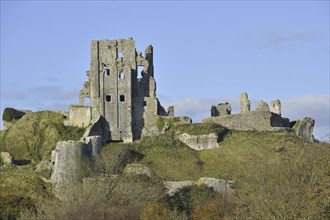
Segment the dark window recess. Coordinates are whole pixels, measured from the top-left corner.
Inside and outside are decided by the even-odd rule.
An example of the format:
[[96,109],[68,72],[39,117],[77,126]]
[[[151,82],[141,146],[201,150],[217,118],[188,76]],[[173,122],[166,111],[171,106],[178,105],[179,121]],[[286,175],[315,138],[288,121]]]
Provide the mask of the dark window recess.
[[111,102],[111,96],[110,95],[106,95],[106,100],[107,102]]
[[125,100],[125,96],[124,95],[120,95],[119,99],[120,97],[120,102],[124,102]]
[[146,106],[147,104],[146,100],[145,102],[144,100],[143,105]]
[[110,76],[110,69],[104,69],[104,75],[106,76]]
[[122,72],[120,72],[119,77],[120,79],[124,79],[125,78],[125,74]]

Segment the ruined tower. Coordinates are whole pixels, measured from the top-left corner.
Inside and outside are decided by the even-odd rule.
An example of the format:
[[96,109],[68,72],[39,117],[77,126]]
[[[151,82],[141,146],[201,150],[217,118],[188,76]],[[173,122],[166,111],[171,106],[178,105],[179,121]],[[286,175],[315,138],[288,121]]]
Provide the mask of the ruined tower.
[[[135,48],[135,41],[131,38],[127,39],[107,40],[95,40],[91,42],[91,56],[90,69],[87,73],[89,81],[84,83],[83,88],[80,93],[79,101],[79,105],[74,106],[70,106],[69,120],[72,125],[84,126],[98,119],[101,115],[109,123],[110,135],[110,140],[122,140],[126,142],[130,142],[141,138],[142,133],[149,121],[157,115],[166,115],[166,113],[156,97],[156,83],[154,79],[153,54],[153,48],[150,44],[145,50],[145,53],[137,52]],[[85,107],[84,98],[90,98],[90,107]],[[88,122],[88,114],[90,118],[90,122]],[[80,123],[85,119],[87,121]]]

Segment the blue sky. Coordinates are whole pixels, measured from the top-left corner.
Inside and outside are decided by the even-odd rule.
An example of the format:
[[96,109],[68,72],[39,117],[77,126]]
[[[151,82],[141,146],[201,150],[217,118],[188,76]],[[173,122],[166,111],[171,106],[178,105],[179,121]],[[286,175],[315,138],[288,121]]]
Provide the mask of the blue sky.
[[87,80],[85,71],[89,69],[89,55],[90,41],[100,39],[135,38],[138,51],[143,51],[148,44],[152,44],[154,48],[155,77],[157,82],[157,94],[164,106],[175,104],[177,115],[187,115],[198,121],[209,114],[211,105],[226,101],[232,104],[234,113],[239,111],[238,100],[241,92],[246,91],[253,102],[252,109],[259,100],[270,101],[276,99],[281,99],[283,116],[294,120],[309,116],[316,119],[315,135],[320,138],[330,133],[329,124],[329,1],[156,1],[95,1],[1,1],[1,113],[6,106],[24,109],[38,110],[49,109],[68,110],[68,105],[78,103],[78,94],[83,82]]

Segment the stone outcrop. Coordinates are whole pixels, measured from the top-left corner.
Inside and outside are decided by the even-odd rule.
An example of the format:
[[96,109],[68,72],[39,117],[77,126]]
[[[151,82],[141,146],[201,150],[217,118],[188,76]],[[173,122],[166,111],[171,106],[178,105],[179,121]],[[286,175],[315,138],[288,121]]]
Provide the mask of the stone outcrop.
[[148,167],[141,164],[133,163],[131,163],[126,166],[124,170],[124,174],[129,174],[140,175],[144,175],[149,177],[153,177],[154,175],[153,171]]
[[268,106],[267,102],[261,101],[259,101],[257,106],[256,111],[264,111],[269,112],[270,111]]
[[221,179],[205,177],[201,177],[196,183],[196,185],[201,185],[203,184],[211,188],[213,188],[214,191],[219,192],[223,192],[227,190],[232,189],[235,187],[235,181],[228,181]]
[[250,111],[250,100],[248,98],[248,94],[245,92],[243,92],[240,97],[240,113],[245,113],[249,111]]
[[213,105],[211,108],[211,116],[213,117],[226,115],[231,114],[232,108],[231,110],[231,105],[227,102],[225,103],[221,103],[217,105]]
[[313,131],[315,123],[315,120],[309,117],[304,117],[304,118],[296,122],[296,123],[293,128],[298,136],[302,138],[307,141],[312,142],[314,142]]
[[270,102],[270,111],[276,114],[281,115],[281,104],[280,100],[276,99],[278,100],[274,100]]
[[209,134],[197,135],[190,135],[186,133],[185,133],[178,135],[179,140],[181,141],[191,148],[195,150],[203,150],[217,148],[219,147],[218,142],[218,134],[214,133]]
[[164,184],[168,191],[166,192],[171,196],[173,196],[178,190],[184,188],[182,187],[186,187],[195,185],[195,182],[193,181],[168,181],[164,182]]
[[1,160],[3,164],[3,166],[7,167],[12,166],[13,162],[13,157],[7,152],[1,152],[0,154]]
[[179,190],[185,187],[187,187],[197,185],[201,185],[203,184],[211,188],[213,188],[214,191],[219,192],[224,192],[229,190],[233,190],[235,187],[235,181],[232,180],[228,181],[220,179],[207,177],[203,177],[196,181],[197,182],[188,180],[186,181],[168,181],[164,182],[164,184],[168,191],[166,192],[171,196],[172,196]]

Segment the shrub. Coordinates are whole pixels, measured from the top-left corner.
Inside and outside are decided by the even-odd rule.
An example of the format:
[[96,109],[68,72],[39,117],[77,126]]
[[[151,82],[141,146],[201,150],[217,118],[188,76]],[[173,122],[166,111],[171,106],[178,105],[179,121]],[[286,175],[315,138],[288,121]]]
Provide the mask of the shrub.
[[15,109],[11,108],[7,108],[9,107],[5,108],[3,113],[2,120],[7,122],[11,122],[14,118],[15,114]]
[[142,210],[141,215],[141,220],[168,220],[169,218],[169,211],[165,204],[160,202],[154,202],[156,203],[151,203],[149,204]]

